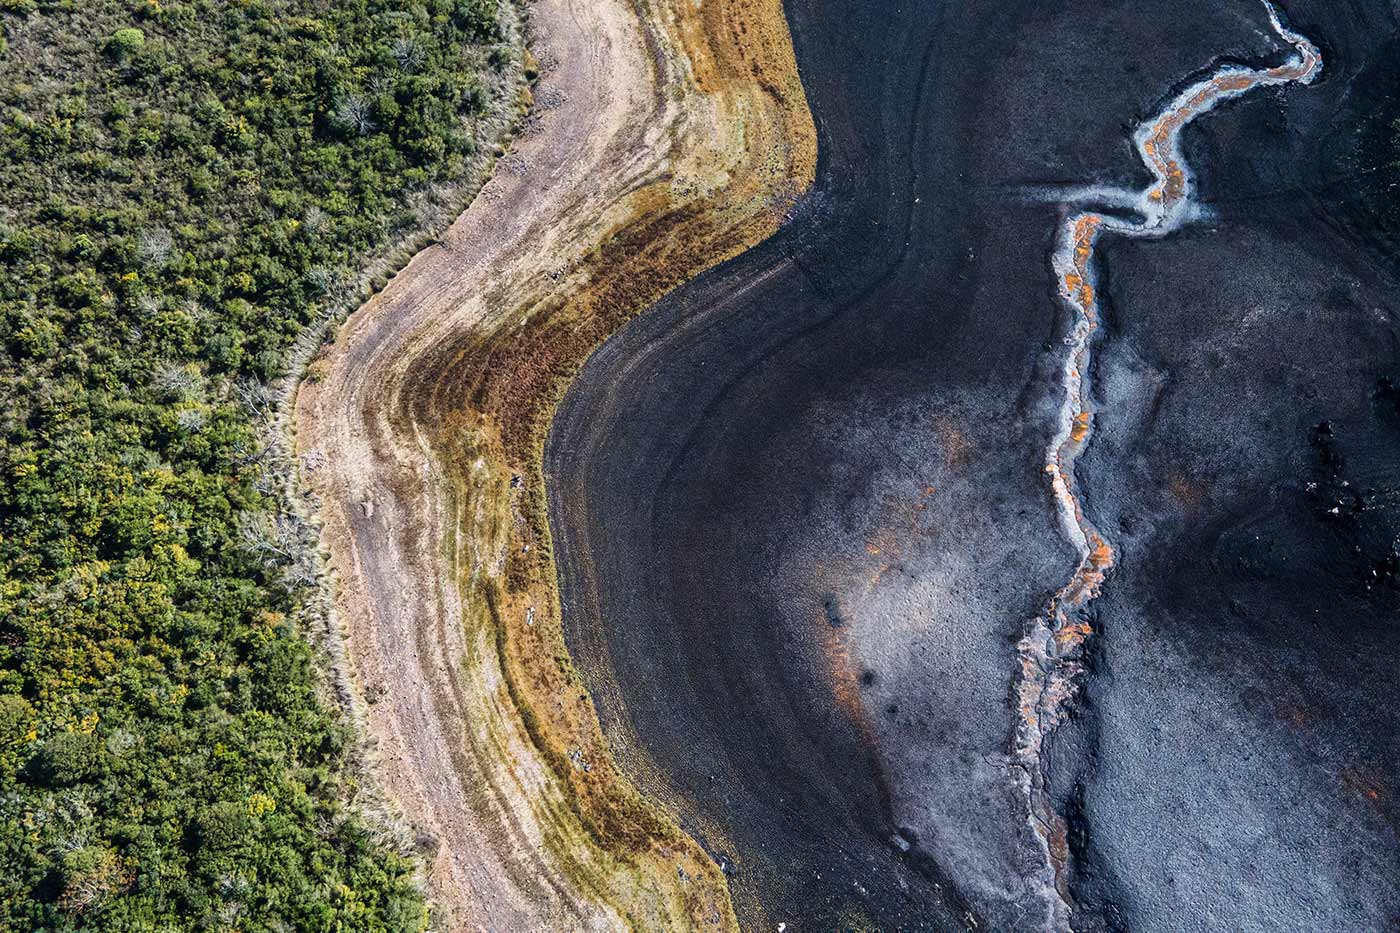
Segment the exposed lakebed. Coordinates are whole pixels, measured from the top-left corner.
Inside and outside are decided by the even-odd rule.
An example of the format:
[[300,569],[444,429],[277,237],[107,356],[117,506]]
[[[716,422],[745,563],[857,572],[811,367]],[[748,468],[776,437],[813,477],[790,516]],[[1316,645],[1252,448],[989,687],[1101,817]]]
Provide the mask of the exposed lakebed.
[[[1193,122],[1180,138],[1204,211],[1167,238],[1102,237],[1095,251],[1100,327],[1087,383],[1095,430],[1070,468],[1085,515],[1115,546],[1115,570],[1084,616],[1094,635],[1076,713],[1045,743],[1045,794],[1067,823],[1071,867],[1054,892],[1014,769],[1018,641],[1083,557],[1063,531],[1044,457],[1063,428],[1065,340],[1077,318],[1061,299],[1051,255],[1085,188],[1147,192],[1156,181],[1135,150],[1133,131],[1224,64],[1279,69],[1296,54],[1256,0],[1226,4],[1070,3],[1056,10],[885,3],[789,3],[796,49],[822,145],[817,184],[778,237],[684,287],[628,326],[594,356],[557,417],[546,460],[568,638],[623,765],[728,868],[740,921],[816,931],[859,922],[885,929],[1037,928],[1068,893],[1076,928],[1189,929],[1382,928],[1400,912],[1393,766],[1397,759],[1396,598],[1354,549],[1382,554],[1400,445],[1378,380],[1397,371],[1396,279],[1356,226],[1337,221],[1326,135],[1358,131],[1346,88],[1395,38],[1393,14],[1289,2],[1288,21],[1321,47],[1327,70],[1309,87],[1258,88]],[[1354,485],[1373,491],[1354,519],[1329,500]]]

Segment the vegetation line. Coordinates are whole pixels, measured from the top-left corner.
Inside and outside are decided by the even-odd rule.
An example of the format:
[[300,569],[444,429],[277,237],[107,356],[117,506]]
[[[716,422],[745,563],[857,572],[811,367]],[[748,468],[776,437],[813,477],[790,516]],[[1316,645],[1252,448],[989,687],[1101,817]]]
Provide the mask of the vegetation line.
[[341,581],[338,611],[348,627],[353,671],[360,687],[380,697],[370,714],[380,770],[427,845],[435,895],[455,924],[541,929],[591,925],[665,929],[736,925],[723,874],[661,805],[643,796],[618,766],[563,639],[540,461],[554,407],[588,354],[628,319],[692,276],[772,234],[813,175],[815,139],[779,0],[720,0],[711,4],[538,0],[530,12],[540,73],[534,112],[494,181],[436,248],[425,251],[383,292],[354,315],[318,364],[323,374],[298,392],[296,434],[303,459],[321,463],[307,477],[323,502],[324,540]]

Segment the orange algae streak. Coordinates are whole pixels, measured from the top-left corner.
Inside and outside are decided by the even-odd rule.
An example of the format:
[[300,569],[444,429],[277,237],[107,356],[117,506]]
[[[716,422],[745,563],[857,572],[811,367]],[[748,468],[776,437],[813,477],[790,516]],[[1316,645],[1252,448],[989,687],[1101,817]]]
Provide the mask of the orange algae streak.
[[1018,646],[1017,718],[1013,740],[1012,770],[1026,797],[1030,822],[1043,847],[1045,864],[1039,880],[1055,894],[1043,927],[1069,930],[1070,901],[1065,873],[1071,856],[1065,843],[1067,826],[1048,796],[1040,758],[1045,737],[1065,719],[1083,669],[1083,647],[1094,631],[1083,610],[1098,594],[1117,557],[1113,548],[1088,519],[1076,487],[1074,463],[1091,438],[1093,419],[1087,382],[1092,337],[1100,324],[1093,268],[1095,238],[1103,230],[1137,238],[1165,235],[1185,221],[1192,181],[1178,149],[1178,134],[1186,124],[1221,101],[1261,85],[1311,81],[1321,66],[1320,53],[1310,41],[1284,27],[1272,5],[1265,0],[1273,28],[1298,54],[1289,63],[1265,70],[1246,70],[1229,66],[1191,87],[1135,135],[1137,150],[1156,180],[1137,196],[1142,219],[1135,222],[1088,210],[1065,218],[1053,259],[1060,296],[1075,316],[1060,377],[1065,391],[1057,434],[1049,445],[1044,470],[1049,477],[1061,525],[1080,555],[1073,573],[1042,614],[1032,621]]

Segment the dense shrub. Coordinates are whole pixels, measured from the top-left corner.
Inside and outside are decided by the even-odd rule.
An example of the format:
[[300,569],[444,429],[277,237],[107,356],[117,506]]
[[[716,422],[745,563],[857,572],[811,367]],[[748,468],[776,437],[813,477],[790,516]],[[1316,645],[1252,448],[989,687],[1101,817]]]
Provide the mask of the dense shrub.
[[108,54],[113,58],[119,61],[126,61],[142,49],[145,43],[145,34],[140,28],[128,27],[115,31],[107,42],[105,48]]
[[269,409],[265,381],[283,369],[288,348],[340,282],[409,223],[412,189],[460,176],[475,145],[472,119],[505,83],[491,71],[502,35],[494,0],[0,0],[0,569],[0,930],[182,929],[371,931],[421,928],[425,913],[407,861],[375,841],[351,807],[345,729],[320,699],[312,647],[291,620],[311,581],[287,517],[279,513],[257,425]]

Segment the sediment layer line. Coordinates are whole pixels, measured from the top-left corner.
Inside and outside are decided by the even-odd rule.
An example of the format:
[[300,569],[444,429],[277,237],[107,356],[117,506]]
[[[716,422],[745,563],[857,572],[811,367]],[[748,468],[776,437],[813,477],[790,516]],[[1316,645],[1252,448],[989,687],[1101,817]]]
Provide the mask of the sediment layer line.
[[376,776],[421,843],[439,930],[733,929],[737,926],[721,870],[654,802],[642,798],[617,766],[563,642],[538,459],[555,401],[585,355],[621,323],[691,276],[769,236],[813,177],[816,142],[779,0],[639,3],[622,0],[537,0],[529,5],[530,43],[541,69],[532,114],[490,182],[452,228],[346,322],[335,343],[316,359],[296,398],[295,429],[305,485],[321,499],[322,541],[339,584],[335,612],[347,635],[349,680],[366,699]]

